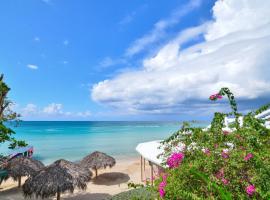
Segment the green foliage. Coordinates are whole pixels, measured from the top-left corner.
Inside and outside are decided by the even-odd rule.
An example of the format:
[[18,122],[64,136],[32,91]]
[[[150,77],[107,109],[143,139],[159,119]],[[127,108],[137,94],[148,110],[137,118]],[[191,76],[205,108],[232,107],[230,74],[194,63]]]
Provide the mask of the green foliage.
[[[222,96],[227,95],[232,109],[232,113],[216,113],[211,123],[210,129],[204,131],[200,128],[195,128],[185,123],[180,130],[176,132],[170,137],[163,142],[164,154],[161,155],[165,161],[180,144],[185,144],[186,147],[184,151],[185,157],[178,168],[170,169],[166,170],[167,176],[164,199],[172,200],[211,199],[219,200],[242,199],[270,199],[270,143],[270,130],[264,127],[264,120],[255,118],[255,115],[269,108],[269,104],[260,108],[256,111],[249,113],[243,117],[243,126],[239,127],[238,120],[234,125],[235,129],[230,132],[224,131],[224,118],[229,115],[233,114],[236,118],[242,115],[237,110],[237,105],[234,96],[227,88],[222,88],[219,93]],[[252,195],[246,194],[246,187],[253,184],[256,188],[256,192]],[[156,189],[157,191],[162,180],[160,179],[155,182]],[[252,155],[248,160],[247,155]]]
[[155,200],[156,198],[156,194],[148,188],[144,187],[141,188],[133,189],[126,192],[123,192],[112,197],[110,200]]
[[225,96],[225,94],[228,98],[233,114],[237,115],[238,110],[237,109],[237,104],[235,98],[233,94],[229,89],[230,88],[221,88],[221,90],[219,92],[220,95]]
[[128,188],[134,188],[134,189],[138,188],[142,188],[145,186],[142,184],[138,184],[131,182],[128,183]]
[[7,121],[8,122],[13,122],[17,123],[19,120],[20,115],[19,115],[15,112],[12,111],[10,107],[11,107],[12,103],[8,98],[7,96],[10,89],[4,81],[3,79],[3,75],[1,75],[0,78],[0,144],[6,142],[10,142],[9,148],[13,149],[18,146],[27,146],[26,142],[24,141],[18,141],[13,137],[12,136],[16,133],[11,129],[6,126]]

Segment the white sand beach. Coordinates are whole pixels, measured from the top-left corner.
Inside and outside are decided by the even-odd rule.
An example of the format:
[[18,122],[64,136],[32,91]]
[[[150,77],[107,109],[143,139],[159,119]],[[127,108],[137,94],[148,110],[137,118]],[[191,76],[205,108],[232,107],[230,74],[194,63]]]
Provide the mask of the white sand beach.
[[[100,200],[105,199],[120,192],[127,191],[128,187],[127,183],[130,182],[137,183],[141,183],[140,166],[140,162],[139,158],[131,158],[127,159],[116,160],[116,164],[113,168],[109,168],[99,171],[99,175],[97,179],[93,178],[91,182],[89,182],[86,191],[75,190],[73,194],[67,193],[63,194],[61,199],[72,200]],[[24,198],[23,194],[21,189],[17,188],[17,182],[15,182],[11,179],[9,179],[0,185],[0,200],[23,200]],[[149,167],[150,166],[146,165],[146,172],[150,175]],[[25,177],[22,182],[22,184],[25,180]],[[37,198],[32,197],[33,200]]]

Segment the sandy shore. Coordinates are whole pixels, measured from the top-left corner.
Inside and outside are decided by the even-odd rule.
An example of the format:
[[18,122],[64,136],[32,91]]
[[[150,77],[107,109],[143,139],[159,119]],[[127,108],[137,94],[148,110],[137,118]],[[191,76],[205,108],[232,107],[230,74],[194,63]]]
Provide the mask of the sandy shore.
[[[130,158],[123,160],[117,160],[117,164],[111,169],[100,170],[98,178],[96,180],[95,178],[89,183],[86,191],[76,191],[72,194],[67,193],[62,195],[62,199],[71,200],[100,200],[104,199],[121,192],[129,190],[127,184],[129,182],[137,183],[141,183],[140,166],[140,160],[137,158]],[[0,185],[0,200],[23,200],[24,198],[22,192],[22,190],[17,188],[17,183],[10,179]],[[150,174],[149,170],[149,166],[147,164],[146,168],[147,174]],[[22,184],[25,180],[24,178]]]

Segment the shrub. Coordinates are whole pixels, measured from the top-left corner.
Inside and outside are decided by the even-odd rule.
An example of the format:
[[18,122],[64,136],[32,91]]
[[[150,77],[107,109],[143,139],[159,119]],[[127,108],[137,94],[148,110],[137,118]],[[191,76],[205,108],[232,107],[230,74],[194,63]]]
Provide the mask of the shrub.
[[[185,123],[182,128],[167,139],[163,143],[165,151],[163,155],[164,163],[175,153],[177,149],[181,149],[183,157],[177,166],[167,169],[166,174],[166,180],[161,176],[155,183],[156,190],[159,191],[160,198],[172,200],[189,199],[270,199],[270,130],[263,126],[264,120],[255,118],[255,115],[269,108],[269,104],[261,108],[257,111],[248,113],[247,115],[238,114],[236,102],[233,95],[228,88],[222,88],[217,94],[210,96],[210,100],[215,101],[227,95],[232,109],[232,113],[216,113],[211,123],[211,127],[207,130],[192,127]],[[224,129],[224,117],[233,115],[236,119],[231,130]],[[243,123],[241,126],[239,118],[243,116]],[[178,147],[182,144],[182,148]],[[175,163],[171,160],[170,163]]]
[[142,188],[138,188],[134,189],[124,192],[118,194],[112,197],[111,200],[152,200],[156,199],[156,194],[148,188],[146,187],[140,187]]

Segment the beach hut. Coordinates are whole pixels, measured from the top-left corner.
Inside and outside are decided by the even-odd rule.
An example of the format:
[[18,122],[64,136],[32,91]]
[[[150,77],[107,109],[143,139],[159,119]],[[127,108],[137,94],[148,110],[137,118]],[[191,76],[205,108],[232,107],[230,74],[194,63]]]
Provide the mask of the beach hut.
[[21,177],[24,176],[31,176],[35,175],[38,171],[44,167],[44,164],[37,160],[27,157],[17,157],[15,158],[14,158],[9,161],[8,162],[4,169],[7,170],[8,177],[12,177],[16,182],[18,179],[18,187],[21,187]]
[[77,188],[84,190],[88,187],[86,183],[90,181],[92,175],[91,171],[76,164],[62,159],[56,161],[52,164],[44,168],[37,174],[33,177],[28,178],[23,186],[23,190],[25,197],[31,197],[34,193],[36,198],[40,197],[43,198],[48,198],[56,195],[58,200],[60,200],[61,193],[68,191],[72,193],[76,187]]
[[113,167],[116,163],[115,159],[112,157],[106,154],[101,152],[96,151],[83,158],[81,162],[79,163],[83,166],[95,170],[95,174],[97,178],[98,173],[98,169],[103,168],[109,167]]

